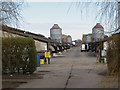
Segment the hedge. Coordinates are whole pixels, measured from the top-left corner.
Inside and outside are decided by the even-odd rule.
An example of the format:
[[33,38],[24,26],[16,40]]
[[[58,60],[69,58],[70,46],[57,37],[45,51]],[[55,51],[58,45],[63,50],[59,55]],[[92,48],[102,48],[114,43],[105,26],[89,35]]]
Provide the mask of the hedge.
[[109,47],[107,51],[107,56],[108,64],[108,68],[109,74],[118,73],[120,70],[120,34],[116,34],[116,35],[110,37],[108,41],[109,41]]
[[11,73],[12,74],[16,72],[18,73],[23,72],[21,73],[26,74],[28,71],[31,75],[36,69],[37,63],[37,55],[36,51],[35,44],[34,40],[32,38],[28,38],[16,37],[15,38],[13,37],[11,38],[3,38],[2,41],[2,70],[3,74],[7,73]]

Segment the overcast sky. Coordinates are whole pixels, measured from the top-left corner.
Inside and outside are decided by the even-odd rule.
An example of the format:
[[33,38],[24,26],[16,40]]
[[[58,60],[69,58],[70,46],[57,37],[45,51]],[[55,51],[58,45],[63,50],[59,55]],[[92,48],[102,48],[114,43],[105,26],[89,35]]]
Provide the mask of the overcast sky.
[[23,21],[25,21],[21,24],[20,29],[22,29],[26,31],[30,31],[31,32],[46,35],[44,36],[49,37],[50,35],[50,29],[54,24],[58,24],[62,29],[62,33],[67,35],[71,35],[73,39],[73,40],[78,39],[82,39],[82,34],[92,33],[92,29],[95,25],[95,24],[99,22],[99,21],[95,19],[96,13],[98,11],[97,8],[95,10],[91,10],[95,8],[94,6],[92,7],[90,11],[85,8],[82,8],[83,10],[81,13],[81,7],[77,7],[80,6],[75,2],[28,2],[23,9],[22,15],[23,17]]

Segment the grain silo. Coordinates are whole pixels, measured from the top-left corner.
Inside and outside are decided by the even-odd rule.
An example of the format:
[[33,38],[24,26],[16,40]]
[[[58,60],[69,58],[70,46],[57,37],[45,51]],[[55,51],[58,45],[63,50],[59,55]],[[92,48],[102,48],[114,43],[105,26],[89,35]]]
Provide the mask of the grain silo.
[[68,42],[66,41],[67,35],[63,34],[62,35],[62,42],[64,43]]
[[88,43],[92,42],[92,34],[88,34],[87,36],[86,34],[86,43]]
[[50,30],[50,35],[51,39],[57,42],[62,43],[62,29],[57,25],[59,24],[54,24],[54,25]]
[[86,36],[87,35],[83,34],[82,39],[82,43],[85,44],[86,42]]
[[93,39],[93,42],[96,42],[104,39],[104,28],[99,24],[101,23],[98,23],[93,27],[92,32],[93,37],[92,35]]
[[69,34],[66,39],[66,42],[71,44],[72,42],[72,38]]

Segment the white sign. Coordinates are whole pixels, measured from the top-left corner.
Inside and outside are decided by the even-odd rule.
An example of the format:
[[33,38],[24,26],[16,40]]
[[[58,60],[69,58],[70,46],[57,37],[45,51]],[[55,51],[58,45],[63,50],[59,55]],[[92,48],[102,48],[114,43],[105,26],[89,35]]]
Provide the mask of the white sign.
[[106,42],[104,42],[104,47],[103,45],[105,51],[106,49],[107,51],[108,45],[108,43]]
[[43,46],[43,49],[47,51],[47,46]]

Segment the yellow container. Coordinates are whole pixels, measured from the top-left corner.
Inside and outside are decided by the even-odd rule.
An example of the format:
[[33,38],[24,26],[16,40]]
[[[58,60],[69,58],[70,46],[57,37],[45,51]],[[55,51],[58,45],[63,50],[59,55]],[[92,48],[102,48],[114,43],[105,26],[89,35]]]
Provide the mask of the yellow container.
[[40,59],[40,64],[44,64],[44,59]]
[[45,52],[45,58],[50,58],[50,52]]

